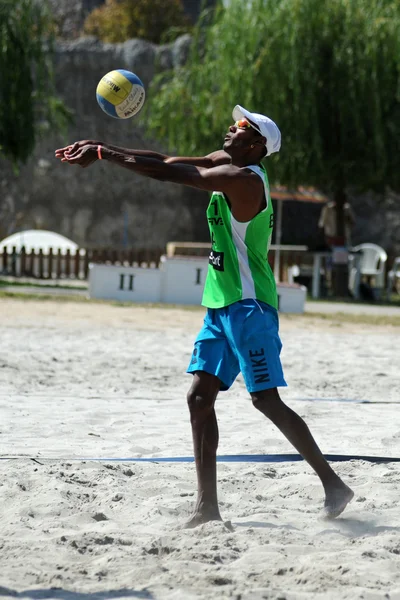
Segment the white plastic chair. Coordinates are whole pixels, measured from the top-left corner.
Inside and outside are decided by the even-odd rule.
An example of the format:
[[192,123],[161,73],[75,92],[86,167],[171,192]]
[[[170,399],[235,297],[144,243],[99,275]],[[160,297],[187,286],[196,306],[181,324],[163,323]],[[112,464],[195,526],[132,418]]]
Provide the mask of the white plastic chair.
[[372,287],[377,288],[380,292],[385,286],[385,266],[387,259],[387,254],[384,249],[377,245],[372,243],[364,243],[352,248],[352,252],[360,252],[361,254],[358,266],[350,264],[349,275],[349,289],[355,297],[358,297],[358,290],[356,290],[357,281],[364,276],[373,277],[374,279],[374,283]]
[[397,280],[400,280],[400,256],[395,258],[392,268],[388,273],[387,284],[387,297],[389,298],[394,288],[397,288]]

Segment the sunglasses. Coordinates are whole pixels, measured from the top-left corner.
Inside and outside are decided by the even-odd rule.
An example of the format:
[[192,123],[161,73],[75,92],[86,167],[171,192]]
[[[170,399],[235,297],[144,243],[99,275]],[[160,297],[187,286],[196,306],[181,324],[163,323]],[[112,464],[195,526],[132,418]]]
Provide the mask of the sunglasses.
[[247,129],[251,128],[257,132],[257,133],[261,134],[260,130],[259,129],[256,125],[251,124],[246,118],[242,118],[234,123],[235,126],[241,129]]
[[242,118],[234,123],[235,126],[241,129],[245,129],[250,128],[252,127],[248,120],[244,118]]

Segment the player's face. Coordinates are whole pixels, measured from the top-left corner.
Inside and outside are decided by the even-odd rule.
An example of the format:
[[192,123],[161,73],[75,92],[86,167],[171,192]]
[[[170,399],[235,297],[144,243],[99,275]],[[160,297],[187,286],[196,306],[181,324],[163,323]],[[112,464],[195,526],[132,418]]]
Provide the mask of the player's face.
[[247,119],[241,119],[230,126],[224,140],[223,149],[230,155],[230,151],[234,151],[238,149],[246,149],[250,148],[256,135],[255,131]]

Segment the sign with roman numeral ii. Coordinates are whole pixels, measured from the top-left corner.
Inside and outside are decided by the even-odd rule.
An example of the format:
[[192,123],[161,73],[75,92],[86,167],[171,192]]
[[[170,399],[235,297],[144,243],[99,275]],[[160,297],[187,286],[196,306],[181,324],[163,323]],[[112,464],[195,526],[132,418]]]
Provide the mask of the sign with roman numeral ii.
[[161,286],[161,281],[159,269],[153,268],[127,267],[120,267],[112,265],[92,264],[89,267],[89,296],[101,299],[111,299],[130,302],[160,302]]

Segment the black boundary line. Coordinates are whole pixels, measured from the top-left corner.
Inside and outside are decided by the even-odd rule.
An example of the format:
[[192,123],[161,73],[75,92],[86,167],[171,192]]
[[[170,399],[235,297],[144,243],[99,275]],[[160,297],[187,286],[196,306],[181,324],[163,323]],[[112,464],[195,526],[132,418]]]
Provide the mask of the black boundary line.
[[334,402],[348,404],[362,404],[385,405],[396,405],[400,404],[400,401],[375,401],[352,399],[346,399],[334,398],[336,399],[328,398],[296,398],[295,401],[308,402]]
[[[50,458],[52,457],[14,456],[2,456],[0,461],[30,460],[40,464],[45,464],[39,461],[51,462],[68,461],[78,462],[121,462],[166,463],[194,463],[194,457],[159,457],[149,458],[145,457],[133,458],[111,458],[81,457],[77,458],[61,457]],[[268,454],[266,455],[222,455],[217,457],[217,462],[232,463],[254,463],[252,462],[265,463],[298,462],[304,460],[299,454]],[[400,457],[386,457],[363,455],[354,455],[324,454],[325,459],[332,462],[344,462],[352,460],[361,460],[373,463],[381,463],[400,462]]]

